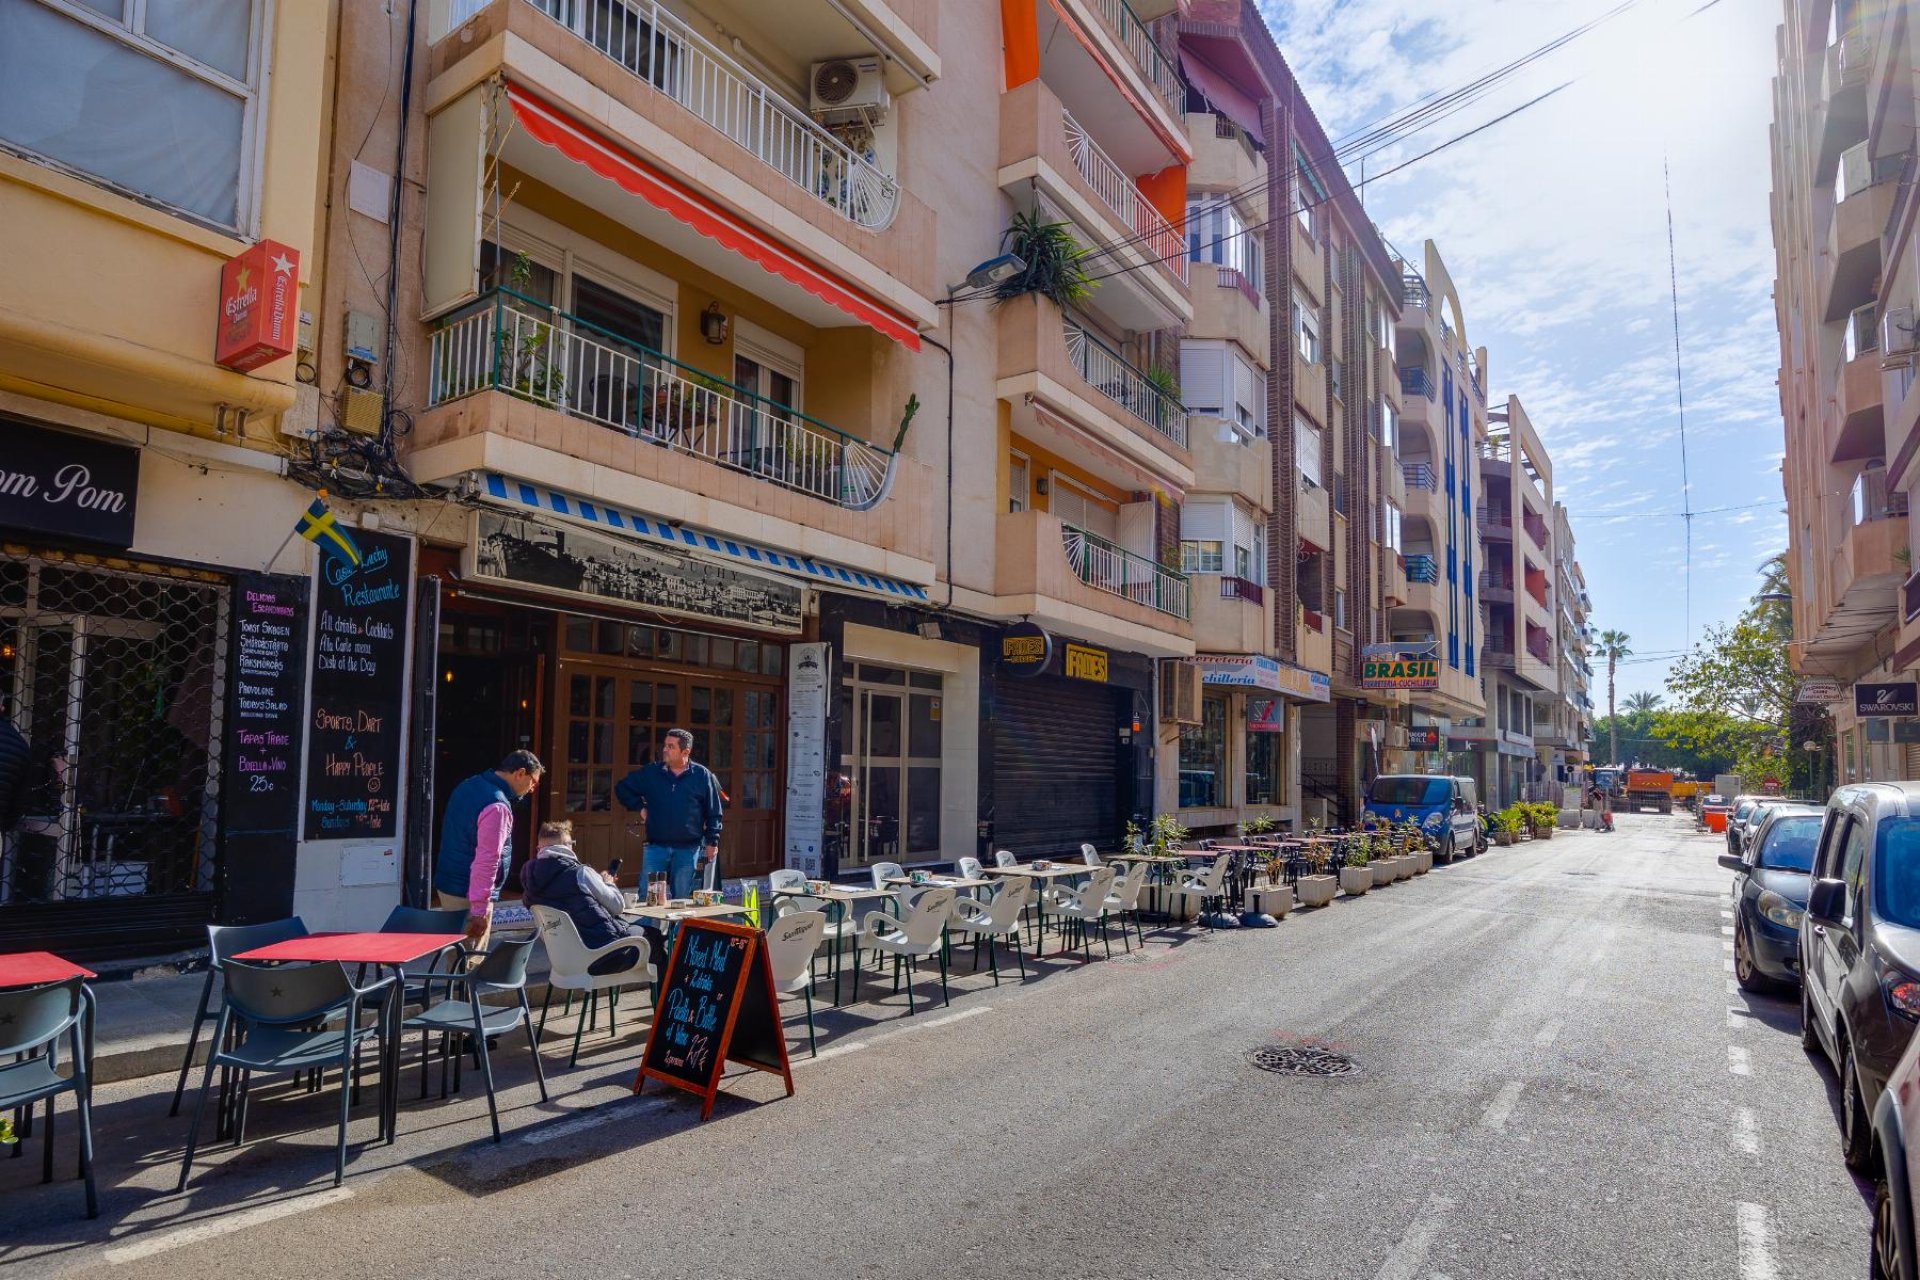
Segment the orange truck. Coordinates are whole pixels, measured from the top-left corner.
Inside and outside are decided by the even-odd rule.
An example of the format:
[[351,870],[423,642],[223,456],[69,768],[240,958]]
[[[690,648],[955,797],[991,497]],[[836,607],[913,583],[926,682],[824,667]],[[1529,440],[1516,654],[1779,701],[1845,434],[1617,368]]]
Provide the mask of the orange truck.
[[1630,813],[1646,806],[1655,806],[1663,815],[1672,813],[1674,776],[1670,770],[1629,770],[1626,782],[1626,807]]

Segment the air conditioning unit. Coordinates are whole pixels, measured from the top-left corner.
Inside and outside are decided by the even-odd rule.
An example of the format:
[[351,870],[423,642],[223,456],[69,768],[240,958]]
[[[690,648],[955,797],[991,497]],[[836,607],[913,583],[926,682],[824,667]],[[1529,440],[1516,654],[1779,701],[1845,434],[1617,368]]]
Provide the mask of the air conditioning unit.
[[1394,724],[1388,727],[1385,746],[1396,749],[1407,749],[1409,744],[1409,733],[1406,726]]
[[1159,670],[1158,716],[1162,724],[1197,725],[1201,723],[1202,673],[1200,666],[1177,659],[1161,659]]
[[885,87],[880,59],[871,57],[828,60],[813,64],[810,74],[810,110],[817,119],[828,124],[859,122],[871,125],[879,123],[890,109],[891,97]]
[[1886,310],[1881,320],[1881,350],[1883,355],[1890,356],[1911,354],[1920,348],[1920,336],[1916,335],[1916,325],[1913,307],[1894,307]]

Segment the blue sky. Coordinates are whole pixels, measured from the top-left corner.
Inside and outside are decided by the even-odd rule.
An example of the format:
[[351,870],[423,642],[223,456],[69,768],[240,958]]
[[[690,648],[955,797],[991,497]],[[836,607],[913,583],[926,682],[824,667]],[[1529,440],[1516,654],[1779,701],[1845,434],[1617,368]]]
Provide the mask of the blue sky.
[[[1702,0],[1642,0],[1636,7],[1538,62],[1479,102],[1366,162],[1374,173],[1484,122],[1567,80],[1573,83],[1543,103],[1366,188],[1365,204],[1391,243],[1416,262],[1424,238],[1434,239],[1460,291],[1469,340],[1489,348],[1489,400],[1518,394],[1553,458],[1556,496],[1568,506],[1598,628],[1624,629],[1641,659],[1621,665],[1618,694],[1662,689],[1669,658],[1688,642],[1681,473],[1662,161],[1671,169],[1693,508],[1745,507],[1694,519],[1691,636],[1738,613],[1755,587],[1757,564],[1785,546],[1769,198],[1768,134],[1778,6],[1762,0],[1727,0],[1697,14]],[[1275,34],[1329,134],[1336,139],[1427,96],[1452,90],[1614,7],[1610,0],[1260,0]],[[1596,704],[1604,705],[1604,671],[1597,662]]]

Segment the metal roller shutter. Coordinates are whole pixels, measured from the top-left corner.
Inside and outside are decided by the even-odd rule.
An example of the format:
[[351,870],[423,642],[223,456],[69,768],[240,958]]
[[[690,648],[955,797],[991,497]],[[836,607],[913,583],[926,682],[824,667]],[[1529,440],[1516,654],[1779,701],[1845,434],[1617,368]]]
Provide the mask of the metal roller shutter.
[[1042,678],[1031,681],[1000,681],[996,697],[994,781],[995,847],[1011,850],[1022,859],[1075,854],[1084,841],[1103,849],[1116,848],[1122,835],[1119,795],[1116,695],[1113,689],[1060,679]]

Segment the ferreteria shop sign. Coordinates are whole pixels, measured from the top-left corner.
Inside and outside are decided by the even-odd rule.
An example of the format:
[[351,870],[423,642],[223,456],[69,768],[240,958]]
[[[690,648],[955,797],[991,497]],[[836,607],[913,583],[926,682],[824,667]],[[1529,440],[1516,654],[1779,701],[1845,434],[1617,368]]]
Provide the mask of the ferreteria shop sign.
[[1360,684],[1362,688],[1377,689],[1431,690],[1438,688],[1440,676],[1440,663],[1434,657],[1408,657],[1396,655],[1380,655],[1364,657]]
[[1910,717],[1920,713],[1920,698],[1917,694],[1916,682],[1873,682],[1854,684],[1855,715],[1862,718],[1877,717]]
[[4,434],[4,448],[0,450],[0,527],[126,549],[133,543],[139,468],[139,452],[131,447],[86,436],[44,429],[0,416],[0,434]]

